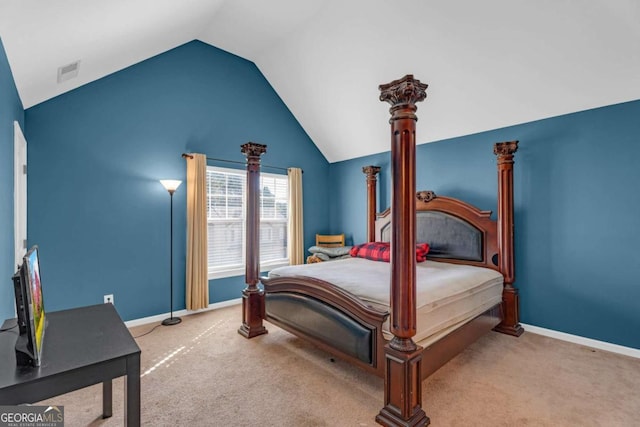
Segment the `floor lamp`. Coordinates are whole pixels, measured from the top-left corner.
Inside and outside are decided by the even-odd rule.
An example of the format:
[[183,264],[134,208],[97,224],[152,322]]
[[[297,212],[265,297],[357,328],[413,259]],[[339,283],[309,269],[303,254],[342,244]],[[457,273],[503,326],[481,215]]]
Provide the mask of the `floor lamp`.
[[170,195],[171,204],[170,210],[171,214],[170,218],[170,308],[171,312],[170,317],[162,321],[162,325],[168,326],[177,324],[181,322],[181,317],[173,317],[173,195],[181,183],[181,180],[160,180],[161,184],[166,188]]

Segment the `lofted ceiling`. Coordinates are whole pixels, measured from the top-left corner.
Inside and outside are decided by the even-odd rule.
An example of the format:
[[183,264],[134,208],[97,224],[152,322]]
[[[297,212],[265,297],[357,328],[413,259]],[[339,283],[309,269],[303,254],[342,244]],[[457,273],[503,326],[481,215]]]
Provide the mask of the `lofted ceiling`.
[[[389,150],[387,105],[378,100],[378,85],[411,74],[429,85],[428,98],[418,106],[418,143],[440,140],[640,98],[640,3],[636,0],[483,0],[304,0],[0,0],[0,33],[24,108],[26,108],[197,38],[254,62],[328,160],[334,162]],[[58,67],[81,60],[78,77],[58,84],[56,80]]]

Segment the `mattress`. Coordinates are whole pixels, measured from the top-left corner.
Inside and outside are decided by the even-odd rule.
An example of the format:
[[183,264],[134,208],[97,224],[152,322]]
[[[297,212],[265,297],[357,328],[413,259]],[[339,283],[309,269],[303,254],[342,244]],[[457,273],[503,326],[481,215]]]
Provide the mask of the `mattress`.
[[[462,325],[502,301],[503,277],[499,272],[487,268],[431,261],[427,261],[416,264],[416,334],[413,338],[415,342],[425,345],[440,337],[443,333]],[[269,272],[269,277],[294,276],[302,276],[313,277],[333,284],[356,296],[368,305],[376,308],[389,310],[390,302],[390,264],[358,258],[349,258],[335,261],[277,268]],[[387,339],[392,338],[386,323],[383,330]]]

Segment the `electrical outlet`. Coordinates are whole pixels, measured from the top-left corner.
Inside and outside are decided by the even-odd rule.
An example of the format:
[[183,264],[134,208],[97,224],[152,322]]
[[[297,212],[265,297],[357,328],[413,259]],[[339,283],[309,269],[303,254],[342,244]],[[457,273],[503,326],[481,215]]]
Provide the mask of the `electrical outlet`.
[[109,295],[104,295],[104,302],[105,304],[108,303],[114,304],[114,298],[113,294],[107,294]]

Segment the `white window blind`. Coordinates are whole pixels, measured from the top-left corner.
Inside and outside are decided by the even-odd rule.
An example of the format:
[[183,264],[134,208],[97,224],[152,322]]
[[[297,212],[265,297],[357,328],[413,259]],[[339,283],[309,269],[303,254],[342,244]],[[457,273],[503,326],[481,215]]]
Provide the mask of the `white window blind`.
[[261,176],[261,182],[260,186],[261,192],[261,206],[260,213],[261,217],[260,228],[260,258],[261,262],[287,261],[287,225],[288,181],[286,177],[281,177],[274,175]]
[[[242,171],[208,166],[207,171],[208,256],[209,278],[224,277],[244,274],[245,259],[246,191],[246,172]],[[288,264],[287,249],[287,225],[288,181],[286,176],[261,173],[260,186],[260,258],[261,268],[269,268]]]

